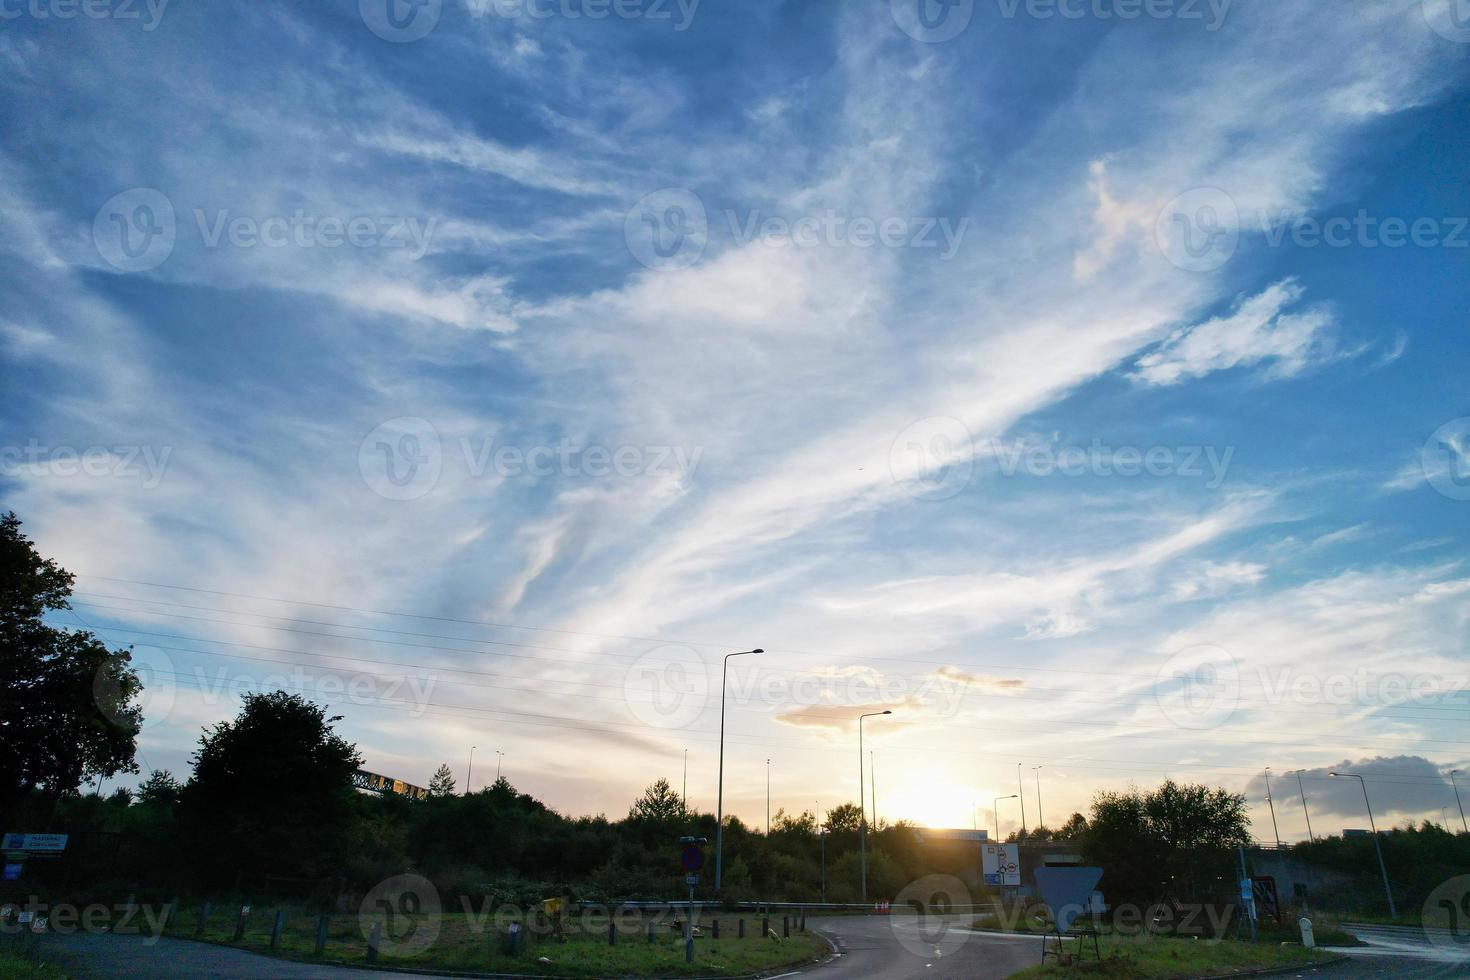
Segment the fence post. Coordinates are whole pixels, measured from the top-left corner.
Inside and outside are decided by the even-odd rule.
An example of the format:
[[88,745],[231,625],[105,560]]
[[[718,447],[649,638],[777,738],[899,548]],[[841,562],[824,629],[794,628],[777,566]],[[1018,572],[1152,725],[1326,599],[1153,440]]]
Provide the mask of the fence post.
[[655,942],[655,925],[651,920],[647,925],[647,942],[651,944]]
[[745,921],[743,917],[738,919],[738,939],[744,939],[746,930],[745,927]]
[[610,920],[608,924],[608,942],[609,946],[616,946],[616,925],[614,921]]
[[286,914],[283,910],[278,910],[275,917],[271,934],[270,947],[273,951],[278,949],[285,922]]
[[762,916],[761,937],[763,939],[770,935],[769,918]]
[[247,920],[251,910],[251,906],[244,905],[240,907],[238,916],[233,941],[240,942],[243,938]]
[[382,931],[382,924],[379,922],[374,922],[369,936],[367,952],[367,963],[372,964],[377,962],[378,957]]
[[211,904],[205,900],[201,905],[199,911],[196,932],[196,936],[202,936],[206,930],[207,922],[211,908]]
[[324,955],[328,936],[329,918],[326,912],[319,914],[317,925],[315,948],[315,955],[319,957]]
[[782,919],[783,927],[783,938],[789,938],[790,934],[790,915],[783,915]]
[[712,922],[712,939],[717,940],[720,938],[720,924],[718,919],[714,919]]

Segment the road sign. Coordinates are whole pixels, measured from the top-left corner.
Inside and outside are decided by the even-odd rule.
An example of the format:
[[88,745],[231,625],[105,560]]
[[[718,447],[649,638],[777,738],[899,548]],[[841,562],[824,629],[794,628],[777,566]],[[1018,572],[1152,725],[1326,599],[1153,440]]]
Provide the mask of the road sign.
[[700,880],[700,876],[696,874],[686,875],[685,884],[691,887],[698,885]]
[[4,864],[3,875],[3,881],[16,881],[20,879],[23,865],[18,863],[14,864]]
[[1092,894],[1103,873],[1100,867],[1045,867],[1035,870],[1037,886],[1043,900],[1051,911],[1058,934],[1065,934],[1070,928],[1077,916],[1088,909],[1091,902]]
[[65,850],[68,840],[68,834],[38,834],[6,833],[0,841],[0,849],[6,852],[59,853]]
[[690,844],[683,849],[681,856],[681,866],[691,875],[701,870],[705,862],[705,856],[701,847],[696,844]]
[[992,885],[1019,886],[1021,882],[1018,844],[1014,843],[983,844],[983,871],[986,883]]

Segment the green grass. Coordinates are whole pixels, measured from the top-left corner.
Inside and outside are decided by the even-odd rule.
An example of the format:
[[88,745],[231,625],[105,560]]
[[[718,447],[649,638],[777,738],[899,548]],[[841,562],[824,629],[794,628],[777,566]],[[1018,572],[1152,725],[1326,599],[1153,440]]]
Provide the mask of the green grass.
[[9,980],[67,980],[67,974],[55,967],[0,953],[0,976]]
[[[1248,970],[1299,968],[1333,959],[1336,954],[1320,950],[1308,950],[1296,945],[1144,937],[1130,938],[1105,936],[1100,941],[1101,961],[1094,959],[1090,940],[1086,940],[1085,958],[1077,959],[1072,966],[1062,966],[1050,958],[1045,966],[1036,966],[1014,974],[1013,978],[1065,977],[1078,976],[1135,980],[1170,980],[1174,978],[1224,976]],[[1069,940],[1064,949],[1075,955],[1080,948],[1077,942]]]
[[[609,945],[607,916],[569,918],[564,941],[548,935],[529,935],[519,956],[506,955],[503,946],[504,925],[460,913],[447,913],[437,916],[439,932],[422,952],[395,948],[394,942],[406,943],[432,926],[427,916],[379,918],[384,927],[384,942],[377,963],[381,966],[473,972],[498,972],[582,977],[629,976],[667,977],[740,975],[806,964],[826,956],[829,947],[820,937],[793,929],[789,939],[760,938],[761,917],[746,914],[746,939],[736,939],[738,914],[701,915],[693,962],[685,963],[684,939],[663,920],[657,921],[654,942],[648,942],[645,920],[636,915],[618,917],[617,945]],[[330,916],[326,952],[319,960],[315,955],[317,915],[307,912],[289,913],[278,949],[270,950],[270,935],[276,909],[255,907],[242,940],[234,943],[235,910],[212,910],[201,939],[292,959],[352,965],[367,962],[366,927],[354,913]],[[168,929],[169,935],[196,938],[198,908],[183,908]],[[712,921],[720,920],[721,939],[712,938]],[[780,915],[770,917],[773,930],[780,935]]]

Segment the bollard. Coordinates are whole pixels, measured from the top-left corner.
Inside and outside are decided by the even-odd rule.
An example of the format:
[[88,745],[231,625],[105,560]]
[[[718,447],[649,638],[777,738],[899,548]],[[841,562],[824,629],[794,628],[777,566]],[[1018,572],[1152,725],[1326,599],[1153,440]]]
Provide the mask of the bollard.
[[1299,918],[1299,926],[1301,933],[1302,947],[1310,949],[1316,947],[1313,925],[1310,919],[1306,917]]
[[762,917],[761,934],[761,938],[764,939],[770,935],[769,921],[768,917]]
[[655,939],[655,928],[654,923],[650,921],[647,925],[647,942],[650,944],[654,943]]
[[286,915],[283,910],[278,910],[276,914],[272,928],[270,943],[270,947],[273,951],[278,949],[285,922]]
[[250,906],[244,904],[240,909],[237,919],[233,941],[240,942],[243,938],[247,920],[250,914],[251,910]]
[[608,926],[608,942],[609,946],[616,946],[616,925],[614,921],[609,921]]
[[805,933],[807,929],[807,915],[806,911],[802,911],[800,918],[800,931]]
[[712,939],[717,941],[720,937],[720,924],[718,919],[714,919],[712,922]]
[[745,927],[745,921],[742,916],[738,921],[738,939],[744,939],[746,930]]
[[206,929],[207,923],[211,908],[210,902],[206,901],[201,904],[199,911],[196,932],[196,936],[202,936]]
[[782,916],[783,930],[783,938],[790,938],[790,916]]
[[367,953],[367,963],[372,964],[377,962],[381,940],[382,926],[380,922],[374,922],[371,931],[368,942]]
[[315,946],[315,955],[319,957],[324,955],[328,936],[329,918],[326,913],[322,913],[318,917]]

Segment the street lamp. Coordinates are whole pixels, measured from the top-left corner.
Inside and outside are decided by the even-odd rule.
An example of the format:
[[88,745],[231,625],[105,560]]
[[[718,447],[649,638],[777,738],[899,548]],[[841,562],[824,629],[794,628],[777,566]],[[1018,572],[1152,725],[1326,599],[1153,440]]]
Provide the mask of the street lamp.
[[993,803],[993,811],[996,833],[996,842],[1000,843],[1001,841],[999,829],[998,804],[1000,801],[1014,798],[1018,798],[1018,794],[1012,794],[1007,796],[997,797]]
[[497,761],[497,784],[501,778],[502,764],[505,754],[503,751],[496,749]]
[[867,713],[859,716],[859,723],[860,803],[860,852],[861,874],[861,899],[865,904],[867,900],[866,858],[865,850],[866,828],[866,807],[864,798],[865,790],[865,767],[862,753],[863,729],[863,721],[868,717],[891,715],[892,711],[886,709],[880,712]]
[[771,761],[768,757],[766,761],[766,836],[769,837],[770,833],[770,767]]
[[1036,779],[1038,799],[1037,807],[1038,811],[1038,825],[1039,829],[1044,828],[1044,819],[1042,815],[1041,794],[1041,787],[1039,773],[1044,766],[1037,765],[1032,767],[1036,775]]
[[1397,919],[1396,909],[1379,839],[1374,821],[1364,778],[1359,774],[1331,772],[1329,776],[1338,777],[1354,778],[1358,780],[1362,789],[1370,819],[1370,823],[1387,899],[1391,918]]
[[1270,766],[1264,768],[1266,791],[1266,798],[1271,815],[1273,826],[1273,834],[1275,838],[1277,849],[1281,850],[1281,842],[1274,809],[1274,803],[1272,799],[1269,780]]
[[469,794],[473,762],[473,757],[476,747],[472,745],[469,755],[469,760],[467,768],[465,791],[466,796]]
[[764,653],[763,649],[757,648],[752,650],[725,655],[722,666],[719,759],[717,798],[717,825],[715,890],[719,891],[722,879],[722,856],[723,822],[722,797],[723,789],[723,757],[726,677],[728,668],[728,660],[732,657],[737,656]]
[[1454,777],[1458,774],[1462,774],[1462,770],[1451,770],[1449,773],[1462,820],[1462,826],[1468,834],[1470,831],[1470,824],[1467,824],[1465,814],[1458,790],[1457,784]]
[[1310,821],[1310,816],[1307,804],[1307,800],[1302,783],[1302,771],[1297,769],[1296,774],[1299,787],[1299,792],[1301,796],[1306,820],[1309,837],[1309,841],[1315,840]]
[[1020,800],[1022,831],[1022,837],[1026,837],[1026,822],[1024,804],[1024,791],[1022,779],[1022,763],[1017,762],[1018,778],[1018,793],[1017,795]]

